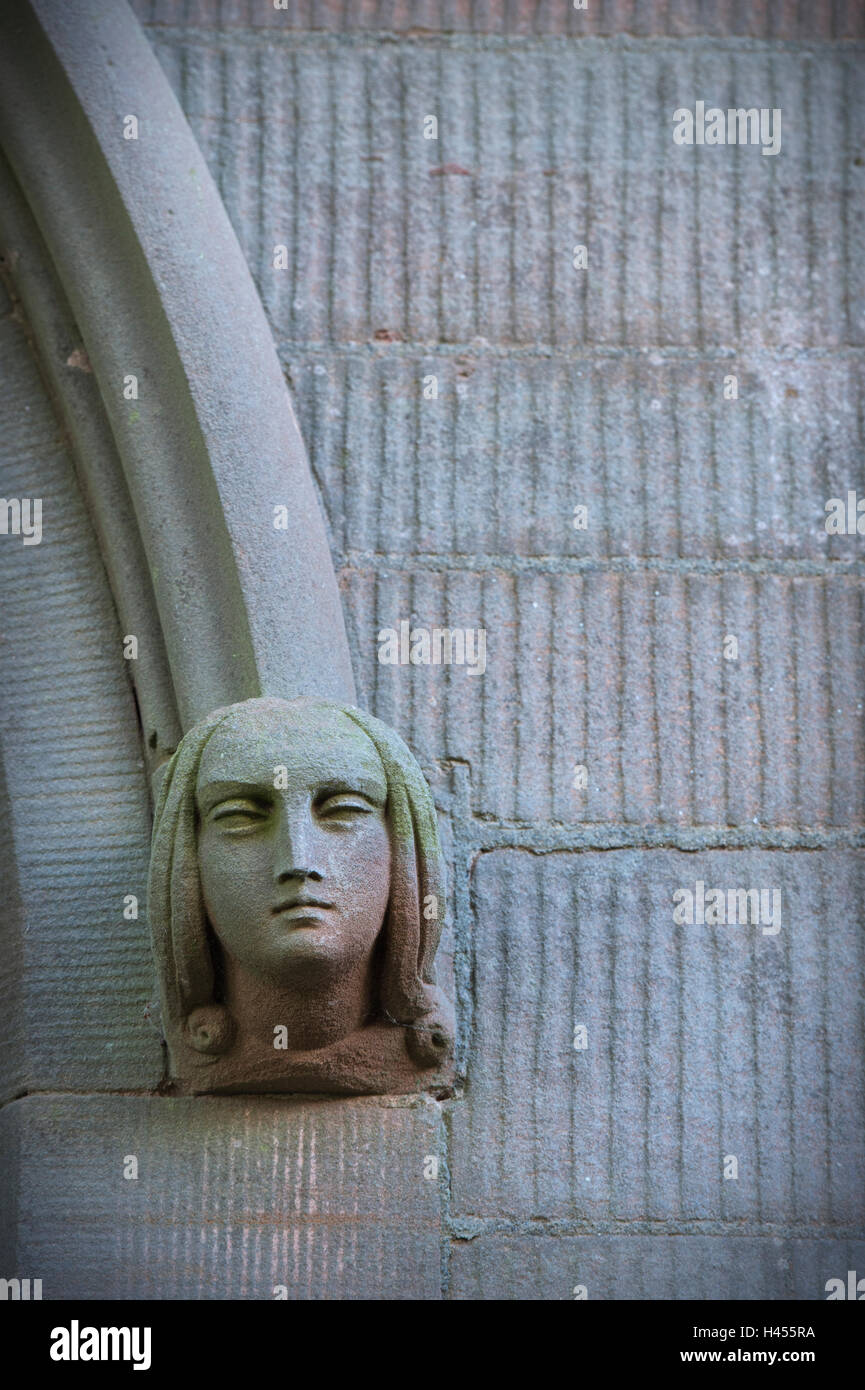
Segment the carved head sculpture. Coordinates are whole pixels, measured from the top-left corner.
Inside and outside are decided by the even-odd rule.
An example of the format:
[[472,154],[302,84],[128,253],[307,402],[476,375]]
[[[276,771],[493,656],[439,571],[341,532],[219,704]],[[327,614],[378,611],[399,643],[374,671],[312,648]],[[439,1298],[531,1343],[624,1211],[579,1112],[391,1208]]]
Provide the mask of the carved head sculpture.
[[149,912],[173,1080],[183,1089],[198,1091],[287,1090],[377,1091],[414,1089],[438,1078],[449,1054],[453,1030],[447,1004],[434,982],[433,961],[441,930],[442,872],[435,811],[426,781],[408,748],[387,725],[355,708],[320,700],[286,701],[266,696],[216,710],[187,732],[165,772],[156,809],[149,889]]

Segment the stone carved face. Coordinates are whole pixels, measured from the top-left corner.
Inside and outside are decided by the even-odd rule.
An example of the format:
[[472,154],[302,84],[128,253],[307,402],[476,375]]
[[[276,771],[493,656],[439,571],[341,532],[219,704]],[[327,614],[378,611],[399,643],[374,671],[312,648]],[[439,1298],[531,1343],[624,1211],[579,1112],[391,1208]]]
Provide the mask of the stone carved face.
[[243,711],[224,722],[205,747],[197,778],[199,872],[207,919],[224,950],[247,971],[282,985],[302,984],[310,990],[325,990],[340,976],[370,957],[382,927],[390,892],[390,840],[385,811],[388,789],[380,757],[366,734],[340,711],[324,711],[312,725],[302,712],[286,707],[261,712]]
[[[416,1074],[444,1065],[453,1039],[449,1005],[434,984],[433,965],[444,903],[435,809],[422,773],[401,738],[381,722],[355,708],[321,700],[262,697],[214,711],[186,734],[165,772],[155,816],[148,904],[172,1081],[189,1090],[294,1089],[348,1091],[417,1089]],[[274,1052],[275,1033],[284,1033],[283,1054]]]

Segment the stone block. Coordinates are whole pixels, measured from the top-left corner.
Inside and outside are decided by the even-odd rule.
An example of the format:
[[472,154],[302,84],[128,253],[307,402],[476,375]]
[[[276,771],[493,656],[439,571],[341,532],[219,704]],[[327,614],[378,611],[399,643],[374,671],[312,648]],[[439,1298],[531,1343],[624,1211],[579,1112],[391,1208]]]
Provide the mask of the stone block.
[[[865,1215],[865,1092],[860,1037],[862,855],[858,852],[617,852],[535,855],[514,848],[480,856],[472,881],[474,903],[472,1052],[465,1100],[453,1108],[452,1201],[457,1217],[692,1222],[860,1229]],[[724,891],[747,888],[779,891],[779,930],[769,923],[676,925],[673,918],[676,890],[696,891],[697,880]],[[586,1047],[574,1048],[576,1026],[586,1027]]]
[[[463,353],[291,352],[286,361],[304,437],[329,512],[334,549],[353,565],[372,559],[441,569],[504,568],[582,570],[606,561],[624,568],[644,558],[686,563],[694,569],[767,563],[804,571],[832,560],[859,567],[861,541],[857,536],[826,534],[826,501],[865,487],[858,442],[862,392],[860,367],[845,357],[791,360],[771,354],[710,359],[505,356],[471,346]],[[725,380],[735,375],[738,400],[725,399]]]
[[527,37],[548,35],[578,37],[610,36],[619,33],[638,36],[738,36],[780,40],[827,40],[864,37],[863,13],[856,0],[815,0],[806,7],[792,6],[784,0],[767,0],[744,6],[733,0],[715,0],[708,6],[699,0],[595,0],[579,11],[564,0],[520,0],[503,4],[493,0],[358,0],[347,6],[340,0],[280,0],[280,8],[252,0],[147,0],[131,0],[141,23],[156,28],[164,26],[218,29],[265,29],[271,34],[291,32],[375,33],[418,36],[446,34]]
[[[360,1100],[292,1101],[249,1099],[41,1096],[13,1102],[1,1112],[7,1154],[17,1160],[17,1192],[9,1194],[17,1211],[18,1238],[3,1251],[3,1267],[43,1281],[44,1299],[434,1299],[440,1296],[440,1180],[424,1178],[425,1160],[442,1155],[440,1111],[434,1102],[399,1105]],[[137,1178],[123,1176],[133,1158],[137,1163]]]
[[[865,133],[865,111],[856,100],[857,54],[846,45],[776,46],[733,41],[564,43],[554,36],[523,42],[417,39],[398,46],[365,34],[350,42],[252,30],[239,45],[235,33],[156,26],[149,35],[216,179],[264,302],[278,343],[486,343],[569,352],[626,347],[692,349],[836,348],[862,344],[865,333],[862,169],[854,163]],[[702,100],[710,106],[782,109],[781,154],[764,157],[757,145],[685,146],[673,142],[673,112]],[[423,120],[431,113],[439,119],[438,139],[424,139]],[[587,269],[572,265],[576,244],[588,249]],[[288,247],[288,267],[274,267],[276,245]]]
[[[487,1235],[454,1245],[451,1260],[451,1297],[457,1300],[574,1300],[574,1290],[582,1286],[586,1300],[825,1300],[828,1279],[846,1278],[848,1269],[865,1267],[865,1241],[797,1238],[733,1236],[728,1237],[641,1235],[589,1236],[519,1236]],[[802,1341],[802,1348],[813,1348],[813,1342]],[[789,1326],[795,1320],[788,1316],[781,1320]],[[750,1321],[745,1313],[738,1322]]]
[[[512,822],[552,821],[574,826],[611,824],[740,827],[743,834],[764,826],[828,828],[863,824],[861,591],[857,578],[734,573],[715,575],[652,570],[631,574],[402,569],[372,562],[344,570],[342,581],[359,689],[374,713],[401,730],[421,760],[462,759],[471,767],[472,806],[475,813]],[[415,628],[485,630],[485,671],[472,675],[469,664],[381,663],[379,633],[406,621]],[[574,787],[574,767],[587,768],[587,787]]]
[[[10,316],[0,324],[0,354],[5,389],[0,399],[4,497],[42,500],[42,540],[29,546],[11,534],[0,543],[0,577],[3,587],[2,661],[0,665],[0,737],[5,785],[4,973],[9,987],[0,1065],[4,1098],[28,1090],[145,1088],[157,1085],[162,1073],[161,1037],[151,1018],[154,978],[145,906],[150,824],[147,786],[134,698],[123,655],[123,640],[92,525],[21,324]],[[138,917],[128,916],[133,895],[138,901]]]

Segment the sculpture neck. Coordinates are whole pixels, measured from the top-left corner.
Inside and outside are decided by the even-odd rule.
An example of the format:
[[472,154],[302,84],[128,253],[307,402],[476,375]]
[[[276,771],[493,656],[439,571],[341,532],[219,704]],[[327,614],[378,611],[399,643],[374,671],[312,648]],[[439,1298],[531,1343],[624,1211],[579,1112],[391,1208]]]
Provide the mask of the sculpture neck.
[[250,1047],[290,1052],[312,1051],[328,1046],[361,1028],[372,1016],[373,972],[371,959],[361,960],[354,970],[329,980],[324,989],[320,981],[314,986],[306,979],[290,987],[251,973],[228,953],[224,952],[225,1001],[237,1025],[237,1046],[241,1049]]

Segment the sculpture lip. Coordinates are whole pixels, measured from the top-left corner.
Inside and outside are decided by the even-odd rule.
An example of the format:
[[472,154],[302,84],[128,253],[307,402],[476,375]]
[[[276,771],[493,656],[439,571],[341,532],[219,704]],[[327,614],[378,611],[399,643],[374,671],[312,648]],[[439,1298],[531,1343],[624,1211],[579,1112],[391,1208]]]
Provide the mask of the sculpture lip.
[[330,902],[303,894],[286,900],[272,908],[272,915],[278,915],[299,909],[316,908],[328,909],[334,905]]

